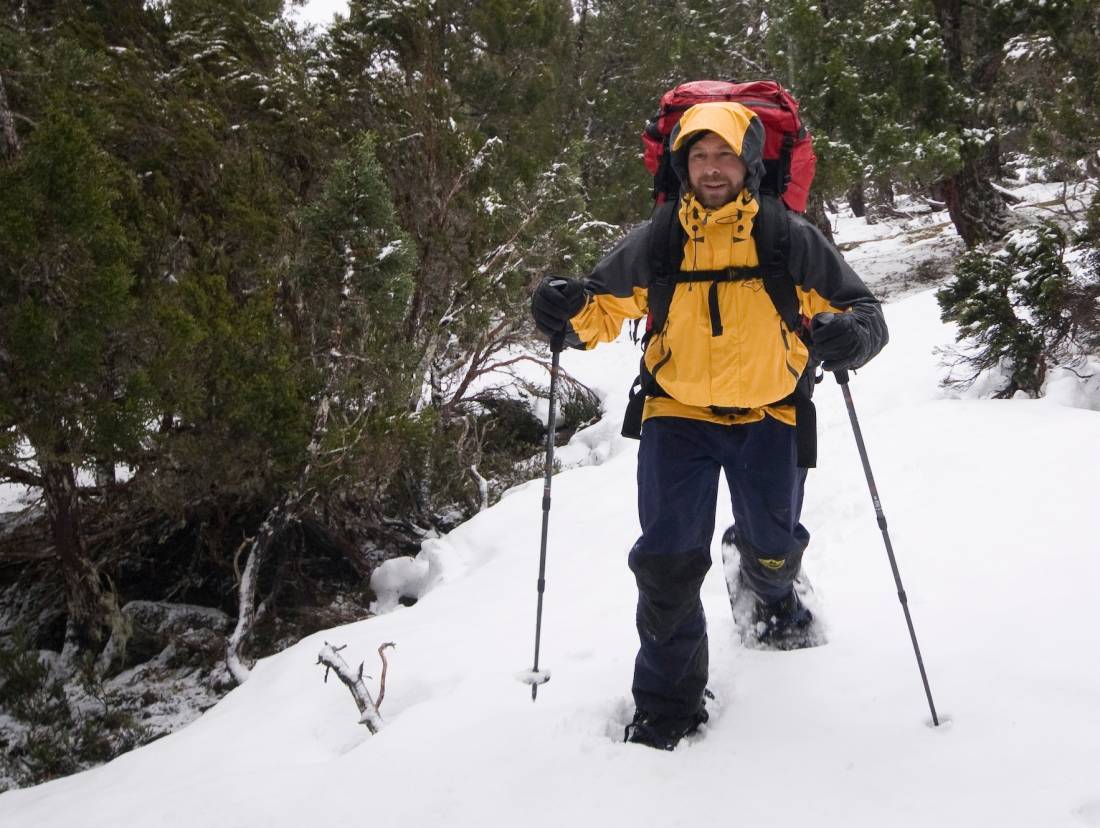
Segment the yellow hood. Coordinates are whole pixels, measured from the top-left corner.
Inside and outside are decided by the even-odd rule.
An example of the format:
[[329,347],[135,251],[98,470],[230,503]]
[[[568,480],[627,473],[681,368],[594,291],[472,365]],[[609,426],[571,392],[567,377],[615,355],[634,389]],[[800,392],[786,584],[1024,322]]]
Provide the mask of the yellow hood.
[[763,153],[765,134],[763,125],[752,111],[737,102],[709,102],[696,105],[686,110],[670,136],[671,160],[672,166],[684,186],[688,185],[687,152],[693,142],[692,137],[707,132],[712,132],[720,136],[738,155],[747,167],[745,187],[755,196],[759,194],[759,186],[764,174]]

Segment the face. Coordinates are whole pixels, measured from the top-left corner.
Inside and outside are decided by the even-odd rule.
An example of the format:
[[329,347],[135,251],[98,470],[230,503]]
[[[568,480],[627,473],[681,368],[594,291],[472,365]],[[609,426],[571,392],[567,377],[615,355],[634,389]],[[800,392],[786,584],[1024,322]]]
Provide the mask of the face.
[[723,206],[738,196],[743,188],[747,169],[744,163],[727,143],[717,133],[708,133],[692,145],[688,154],[689,183],[697,199],[706,208],[713,209]]

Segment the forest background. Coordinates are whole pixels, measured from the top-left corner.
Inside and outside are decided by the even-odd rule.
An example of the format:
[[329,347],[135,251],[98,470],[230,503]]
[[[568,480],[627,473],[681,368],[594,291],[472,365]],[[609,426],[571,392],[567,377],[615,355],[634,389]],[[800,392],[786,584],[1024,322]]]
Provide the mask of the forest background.
[[[126,697],[110,680],[138,668],[200,677],[199,709],[248,676],[248,663],[309,633],[366,615],[373,568],[484,509],[512,485],[536,475],[544,428],[532,410],[546,390],[507,375],[510,366],[546,358],[528,320],[528,295],[543,274],[580,275],[652,205],[639,136],[662,91],[684,80],[777,78],[798,97],[819,158],[810,216],[827,232],[830,212],[848,208],[871,223],[916,205],[946,209],[968,251],[942,274],[941,306],[971,344],[962,382],[994,367],[1005,377],[996,394],[1040,394],[1046,370],[1100,352],[1100,202],[1078,217],[1014,234],[1003,177],[1014,167],[1072,184],[1100,174],[1100,5],[1088,0],[632,2],[401,0],[354,2],[327,30],[305,27],[277,0],[0,1],[0,482],[27,487],[24,510],[0,516],[0,731],[5,751],[2,784],[28,784],[86,767],[159,734],[138,713],[166,699]],[[579,383],[566,382],[559,437],[599,416],[598,400]]]

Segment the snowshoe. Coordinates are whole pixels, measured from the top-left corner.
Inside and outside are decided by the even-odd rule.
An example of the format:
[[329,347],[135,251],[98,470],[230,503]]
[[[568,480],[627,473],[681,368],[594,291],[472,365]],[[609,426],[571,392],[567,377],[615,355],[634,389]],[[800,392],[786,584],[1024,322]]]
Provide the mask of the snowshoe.
[[758,601],[753,591],[744,584],[740,569],[740,557],[735,547],[723,543],[723,556],[727,588],[734,622],[744,646],[754,649],[787,650],[819,646],[825,644],[826,640],[821,622],[805,604],[813,604],[813,588],[803,569],[794,581],[792,594],[777,604],[771,605]]
[[790,595],[778,602],[769,605],[756,600],[753,616],[756,643],[763,649],[790,650],[818,646],[824,643],[811,611],[803,604],[797,591],[793,590]]

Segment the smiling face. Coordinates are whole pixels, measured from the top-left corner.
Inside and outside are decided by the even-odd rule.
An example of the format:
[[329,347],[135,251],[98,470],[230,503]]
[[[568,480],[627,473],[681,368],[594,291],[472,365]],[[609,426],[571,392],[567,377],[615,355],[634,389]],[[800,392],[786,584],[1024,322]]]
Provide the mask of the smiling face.
[[738,196],[743,188],[747,169],[745,164],[728,144],[716,133],[708,132],[691,146],[688,152],[688,165],[689,183],[698,201],[709,209],[715,209],[728,203]]

